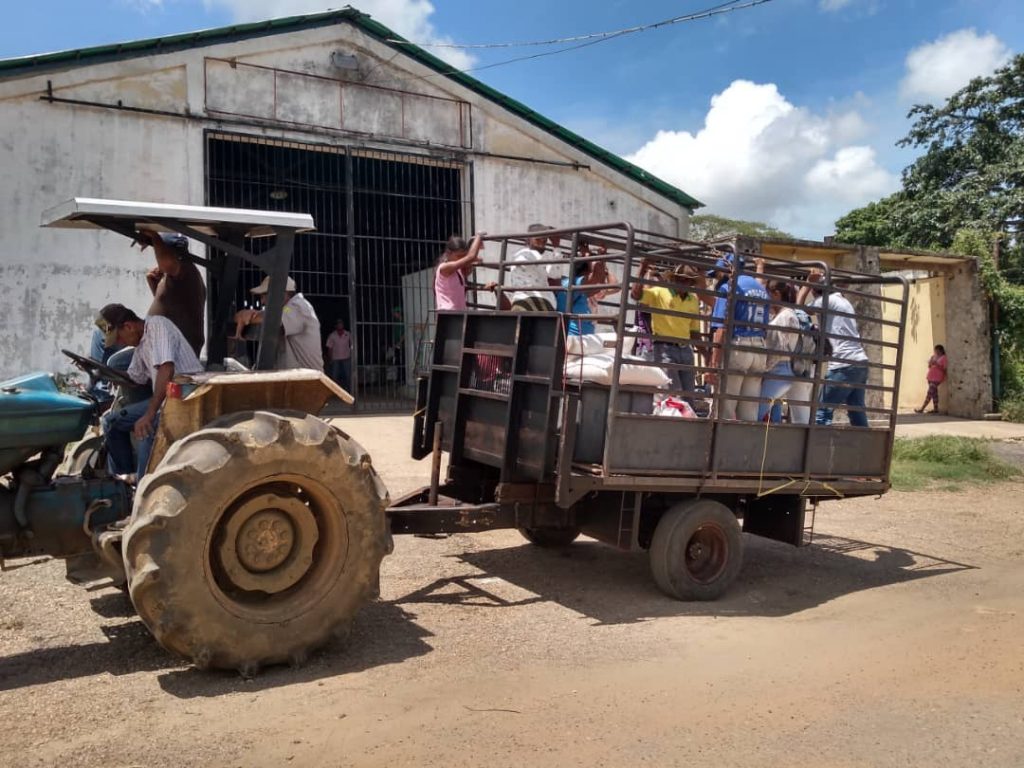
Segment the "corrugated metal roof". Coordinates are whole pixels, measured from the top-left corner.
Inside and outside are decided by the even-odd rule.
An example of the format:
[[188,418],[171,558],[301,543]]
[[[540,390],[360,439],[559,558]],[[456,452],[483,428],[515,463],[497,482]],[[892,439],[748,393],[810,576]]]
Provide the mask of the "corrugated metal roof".
[[419,47],[408,43],[390,29],[354,8],[348,7],[340,10],[223,27],[175,35],[10,59],[0,60],[0,79],[29,76],[72,66],[82,66],[166,53],[349,22],[382,43],[399,51],[476,93],[502,106],[507,110],[648,188],[677,203],[692,210],[704,205],[683,191],[536,112],[520,102],[505,95],[465,73],[453,71],[450,65]]

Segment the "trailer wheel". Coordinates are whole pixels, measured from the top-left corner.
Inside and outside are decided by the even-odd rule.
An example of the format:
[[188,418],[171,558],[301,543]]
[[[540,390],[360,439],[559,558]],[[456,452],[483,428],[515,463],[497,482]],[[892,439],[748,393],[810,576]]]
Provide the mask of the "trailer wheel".
[[581,532],[580,528],[573,526],[567,527],[521,528],[517,529],[528,541],[535,545],[546,548],[558,548],[567,546],[576,540]]
[[174,443],[158,467],[139,485],[133,517],[124,535],[124,555],[130,595],[140,617],[161,645],[203,667],[236,669],[248,678],[264,665],[285,662],[300,663],[311,650],[343,632],[358,609],[377,594],[380,562],[392,547],[386,519],[387,494],[362,447],[318,418],[297,412],[260,412],[231,415]]
[[725,592],[739,573],[742,562],[742,546],[740,526],[733,512],[721,503],[709,500],[696,500],[676,504],[663,515],[656,526],[650,549],[650,558],[652,573],[659,588],[669,596],[682,600],[715,600]]

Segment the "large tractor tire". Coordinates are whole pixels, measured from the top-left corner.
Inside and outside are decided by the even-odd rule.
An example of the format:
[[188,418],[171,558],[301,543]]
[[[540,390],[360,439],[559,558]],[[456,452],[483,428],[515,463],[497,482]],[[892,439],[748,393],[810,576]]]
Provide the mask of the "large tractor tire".
[[309,651],[344,633],[359,607],[378,595],[380,561],[392,548],[386,515],[387,492],[361,446],[317,417],[301,413],[260,411],[232,415],[178,441],[139,486],[132,519],[124,535],[123,549],[130,596],[140,617],[161,645],[203,668],[236,669],[248,678],[264,665],[302,662]]
[[733,512],[723,504],[712,500],[701,499],[681,502],[669,509],[657,523],[649,551],[652,574],[659,588],[669,596],[685,601],[704,601],[717,599],[726,591],[739,573],[742,563],[742,539],[740,526]]

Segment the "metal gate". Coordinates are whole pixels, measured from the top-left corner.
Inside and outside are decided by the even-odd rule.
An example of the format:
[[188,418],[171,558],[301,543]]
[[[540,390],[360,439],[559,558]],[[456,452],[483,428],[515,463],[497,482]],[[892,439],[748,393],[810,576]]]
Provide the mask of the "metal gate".
[[[310,300],[320,320],[323,341],[341,319],[354,339],[352,385],[359,410],[394,410],[412,406],[416,353],[430,336],[433,311],[433,269],[447,236],[472,229],[472,196],[468,189],[469,169],[462,163],[397,152],[371,151],[210,131],[206,137],[206,193],[208,205],[311,213],[318,231],[297,237],[291,273],[299,290]],[[254,305],[248,290],[263,278],[257,269],[246,264],[235,293],[236,308]],[[216,302],[219,285],[209,291],[211,302]],[[211,329],[211,333],[230,333],[234,329]]]

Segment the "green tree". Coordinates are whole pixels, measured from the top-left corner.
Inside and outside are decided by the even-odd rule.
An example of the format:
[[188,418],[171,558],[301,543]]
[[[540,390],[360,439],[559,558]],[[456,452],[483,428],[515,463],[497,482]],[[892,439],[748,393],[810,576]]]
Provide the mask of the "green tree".
[[[922,154],[903,171],[902,190],[877,202],[852,211],[837,221],[837,239],[841,241],[896,247],[950,248],[958,231],[968,228],[1015,233],[1024,212],[1024,53],[988,77],[976,78],[941,105],[916,105],[907,116],[914,120],[910,132],[898,144],[923,150]],[[1015,238],[1009,237],[1006,264],[1017,264],[1021,253]]]
[[690,239],[697,240],[711,240],[734,235],[740,235],[757,238],[774,239],[793,239],[791,235],[768,224],[760,222],[732,219],[711,214],[693,215],[690,219]]
[[874,246],[889,246],[904,245],[898,225],[901,214],[900,208],[905,204],[899,192],[895,194],[854,210],[837,220],[835,239],[840,242]]

